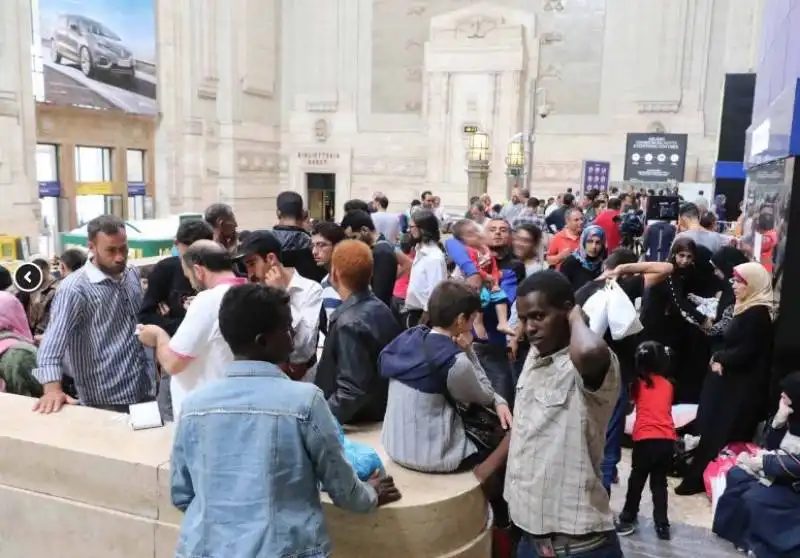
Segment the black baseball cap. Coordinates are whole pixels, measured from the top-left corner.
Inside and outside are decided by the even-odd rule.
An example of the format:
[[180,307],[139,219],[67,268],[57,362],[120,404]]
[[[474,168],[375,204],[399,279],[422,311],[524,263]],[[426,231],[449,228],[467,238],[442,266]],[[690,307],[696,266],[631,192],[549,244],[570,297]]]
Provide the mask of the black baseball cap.
[[235,258],[240,259],[255,254],[264,257],[270,254],[276,254],[280,259],[281,253],[281,243],[271,231],[265,230],[256,230],[249,233],[242,241],[238,248]]

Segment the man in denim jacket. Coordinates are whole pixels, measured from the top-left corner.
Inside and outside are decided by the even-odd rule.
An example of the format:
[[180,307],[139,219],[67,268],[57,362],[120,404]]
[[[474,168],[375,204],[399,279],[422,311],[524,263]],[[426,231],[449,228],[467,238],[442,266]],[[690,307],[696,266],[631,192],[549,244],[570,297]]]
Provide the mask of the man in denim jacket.
[[210,558],[321,558],[330,556],[332,550],[320,499],[320,483],[336,505],[353,512],[365,513],[401,497],[390,477],[359,481],[339,442],[338,427],[320,390],[312,384],[291,381],[276,364],[286,361],[292,349],[291,312],[286,291],[258,284],[249,284],[231,288],[222,300],[219,317],[220,332],[236,358],[229,367],[225,378],[202,387],[185,399],[173,446],[171,491],[173,504],[185,513],[176,553],[177,558],[202,556]]

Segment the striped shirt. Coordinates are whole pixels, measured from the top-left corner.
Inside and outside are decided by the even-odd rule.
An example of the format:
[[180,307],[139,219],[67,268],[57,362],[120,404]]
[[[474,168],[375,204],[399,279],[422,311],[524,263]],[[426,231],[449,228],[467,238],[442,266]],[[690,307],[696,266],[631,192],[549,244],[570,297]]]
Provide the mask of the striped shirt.
[[136,334],[138,314],[143,298],[139,272],[135,267],[129,267],[119,280],[112,279],[89,261],[84,267],[64,279],[56,293],[52,306],[50,321],[37,356],[37,367],[32,374],[43,384],[60,381],[67,370],[74,379],[80,403],[91,406],[128,405],[144,401],[153,395],[154,378],[150,376],[144,349]]
[[342,304],[341,298],[330,282],[330,276],[327,274],[321,282],[322,289],[322,307],[326,313],[326,317],[329,324],[332,313]]

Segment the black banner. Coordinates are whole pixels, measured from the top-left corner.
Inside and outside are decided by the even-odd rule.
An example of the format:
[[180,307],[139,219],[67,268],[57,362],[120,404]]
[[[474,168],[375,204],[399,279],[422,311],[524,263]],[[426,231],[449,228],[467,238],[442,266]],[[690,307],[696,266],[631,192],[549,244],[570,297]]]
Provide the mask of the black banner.
[[626,158],[624,170],[624,180],[636,180],[644,182],[662,182],[670,180],[681,182],[684,178],[686,153],[687,149],[687,134],[629,133],[626,140]]

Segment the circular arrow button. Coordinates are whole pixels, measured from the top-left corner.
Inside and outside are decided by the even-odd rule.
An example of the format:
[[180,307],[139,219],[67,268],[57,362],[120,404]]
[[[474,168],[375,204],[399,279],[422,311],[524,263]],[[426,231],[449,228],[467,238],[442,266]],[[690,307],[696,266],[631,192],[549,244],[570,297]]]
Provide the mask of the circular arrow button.
[[14,274],[14,281],[16,288],[23,292],[33,292],[39,289],[43,283],[44,277],[42,270],[35,263],[22,263],[16,270]]

